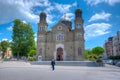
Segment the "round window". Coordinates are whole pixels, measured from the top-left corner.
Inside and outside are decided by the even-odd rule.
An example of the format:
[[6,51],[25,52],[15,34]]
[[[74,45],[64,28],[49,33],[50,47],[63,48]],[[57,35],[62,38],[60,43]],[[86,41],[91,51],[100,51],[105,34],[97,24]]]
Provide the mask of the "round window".
[[58,30],[62,30],[62,26],[58,26]]

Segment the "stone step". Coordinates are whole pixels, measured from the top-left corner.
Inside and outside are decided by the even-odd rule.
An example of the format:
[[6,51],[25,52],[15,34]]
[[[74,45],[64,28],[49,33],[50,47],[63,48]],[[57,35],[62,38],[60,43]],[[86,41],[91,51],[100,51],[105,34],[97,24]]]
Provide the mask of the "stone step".
[[[64,66],[86,66],[90,67],[91,65],[91,67],[104,66],[104,64],[102,63],[98,63],[94,61],[55,61],[56,66],[57,65]],[[51,61],[33,61],[35,62],[30,62],[30,64],[35,65],[51,65]]]

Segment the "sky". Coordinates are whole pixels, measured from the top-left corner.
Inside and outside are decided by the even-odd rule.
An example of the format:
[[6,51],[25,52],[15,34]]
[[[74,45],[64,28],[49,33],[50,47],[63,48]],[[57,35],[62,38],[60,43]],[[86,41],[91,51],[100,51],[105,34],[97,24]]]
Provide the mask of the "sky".
[[119,29],[120,31],[120,0],[0,0],[0,41],[5,40],[7,40],[11,41],[12,39],[12,26],[14,25],[13,21],[16,19],[19,19],[26,23],[30,23],[35,33],[34,36],[35,36],[35,40],[37,40],[37,34],[38,28],[39,16],[40,12],[44,11],[47,15],[48,30],[52,30],[51,29],[54,25],[58,23],[58,22],[64,15],[72,21],[72,26],[74,29],[74,19],[75,15],[74,14],[76,9],[79,8],[81,9],[83,14],[82,15],[84,21],[84,25],[85,35],[84,33],[85,41],[85,49],[91,49],[94,47],[99,46],[103,47],[104,44],[108,37],[112,36],[116,36],[116,33]]

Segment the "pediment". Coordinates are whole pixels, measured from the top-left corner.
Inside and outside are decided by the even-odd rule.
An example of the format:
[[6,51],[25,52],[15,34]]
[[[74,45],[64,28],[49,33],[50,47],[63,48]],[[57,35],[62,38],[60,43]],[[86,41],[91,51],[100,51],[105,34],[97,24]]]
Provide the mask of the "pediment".
[[57,23],[54,27],[53,25],[52,31],[69,31],[68,27],[62,23],[58,22],[60,23]]

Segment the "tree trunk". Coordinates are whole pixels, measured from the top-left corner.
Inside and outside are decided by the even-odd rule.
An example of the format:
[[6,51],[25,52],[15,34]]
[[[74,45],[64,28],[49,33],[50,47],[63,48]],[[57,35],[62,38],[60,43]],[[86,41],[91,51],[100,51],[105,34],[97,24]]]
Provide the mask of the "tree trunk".
[[4,57],[5,53],[2,53],[2,60]]
[[17,60],[19,60],[19,51],[17,54]]

